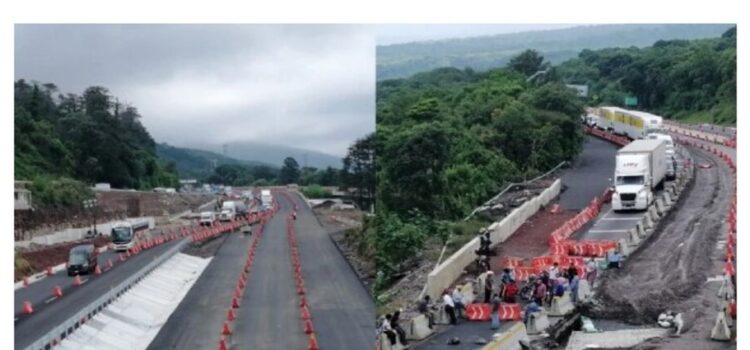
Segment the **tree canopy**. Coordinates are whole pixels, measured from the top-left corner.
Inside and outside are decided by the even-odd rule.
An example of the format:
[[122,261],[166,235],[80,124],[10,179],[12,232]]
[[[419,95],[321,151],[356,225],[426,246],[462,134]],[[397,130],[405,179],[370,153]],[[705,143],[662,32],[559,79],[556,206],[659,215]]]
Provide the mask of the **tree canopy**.
[[720,38],[689,40],[661,40],[646,48],[614,48],[598,50],[583,50],[576,58],[565,62],[556,69],[565,82],[576,84],[586,84],[590,86],[591,104],[623,105],[625,96],[635,96],[639,100],[636,108],[656,112],[668,118],[724,124],[736,124],[736,26],[726,31]]
[[[398,270],[397,265],[420,250],[423,242],[430,237],[442,234],[440,222],[460,219],[497,192],[507,183],[544,172],[562,161],[574,158],[581,149],[580,117],[583,112],[583,104],[573,91],[559,81],[548,79],[544,82],[527,82],[525,73],[534,73],[544,59],[534,53],[525,53],[517,61],[531,61],[526,72],[518,72],[523,69],[497,69],[479,73],[469,69],[441,68],[430,72],[416,74],[413,78],[381,81],[377,85],[376,177],[378,221],[376,228],[378,247],[376,254],[382,282]],[[404,251],[403,242],[407,242],[410,248]]]
[[134,106],[122,104],[103,87],[96,86],[88,88],[80,95],[59,93],[55,84],[29,83],[22,79],[14,83],[15,97],[14,129],[15,141],[15,178],[33,180],[42,176],[73,179],[86,183],[106,182],[117,188],[149,189],[160,186],[177,187],[178,178],[174,167],[159,161],[155,152],[155,142],[140,121],[141,116]]

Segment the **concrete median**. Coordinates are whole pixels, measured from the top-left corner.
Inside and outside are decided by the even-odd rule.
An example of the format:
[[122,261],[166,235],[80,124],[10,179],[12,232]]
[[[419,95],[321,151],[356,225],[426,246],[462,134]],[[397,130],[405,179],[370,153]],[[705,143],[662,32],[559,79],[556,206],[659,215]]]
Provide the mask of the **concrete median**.
[[406,335],[407,339],[412,340],[421,340],[426,338],[432,334],[435,331],[429,327],[429,322],[428,318],[424,315],[420,315],[411,319],[406,329]]

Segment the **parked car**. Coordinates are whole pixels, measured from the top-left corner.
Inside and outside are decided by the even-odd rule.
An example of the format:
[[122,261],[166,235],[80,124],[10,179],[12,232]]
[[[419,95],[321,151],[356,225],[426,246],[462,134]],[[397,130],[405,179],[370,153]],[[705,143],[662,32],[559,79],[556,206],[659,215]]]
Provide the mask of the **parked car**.
[[215,222],[216,218],[215,213],[211,211],[205,211],[207,212],[202,212],[200,215],[200,225],[203,226],[213,226]]
[[72,276],[86,273],[86,274],[94,272],[98,264],[98,252],[93,244],[82,245],[76,246],[70,249],[67,267],[67,272],[69,276]]

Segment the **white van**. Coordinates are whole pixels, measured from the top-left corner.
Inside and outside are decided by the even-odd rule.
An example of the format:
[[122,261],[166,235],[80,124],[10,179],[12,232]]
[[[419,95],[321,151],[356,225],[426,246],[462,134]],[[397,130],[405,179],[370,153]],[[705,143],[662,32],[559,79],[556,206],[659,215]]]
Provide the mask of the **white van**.
[[205,211],[207,212],[202,212],[201,211],[199,224],[202,226],[213,226],[216,220],[215,213],[211,211]]

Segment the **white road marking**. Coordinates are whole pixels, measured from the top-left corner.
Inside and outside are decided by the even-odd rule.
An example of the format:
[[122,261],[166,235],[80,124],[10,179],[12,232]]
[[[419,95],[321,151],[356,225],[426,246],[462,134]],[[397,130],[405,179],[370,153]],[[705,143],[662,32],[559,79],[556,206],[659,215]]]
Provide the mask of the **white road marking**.
[[589,230],[588,233],[609,233],[622,232],[626,232],[629,230],[623,229],[617,229],[613,230]]
[[45,304],[48,303],[49,303],[57,299],[57,297],[52,297],[50,298],[46,300],[45,299]]

